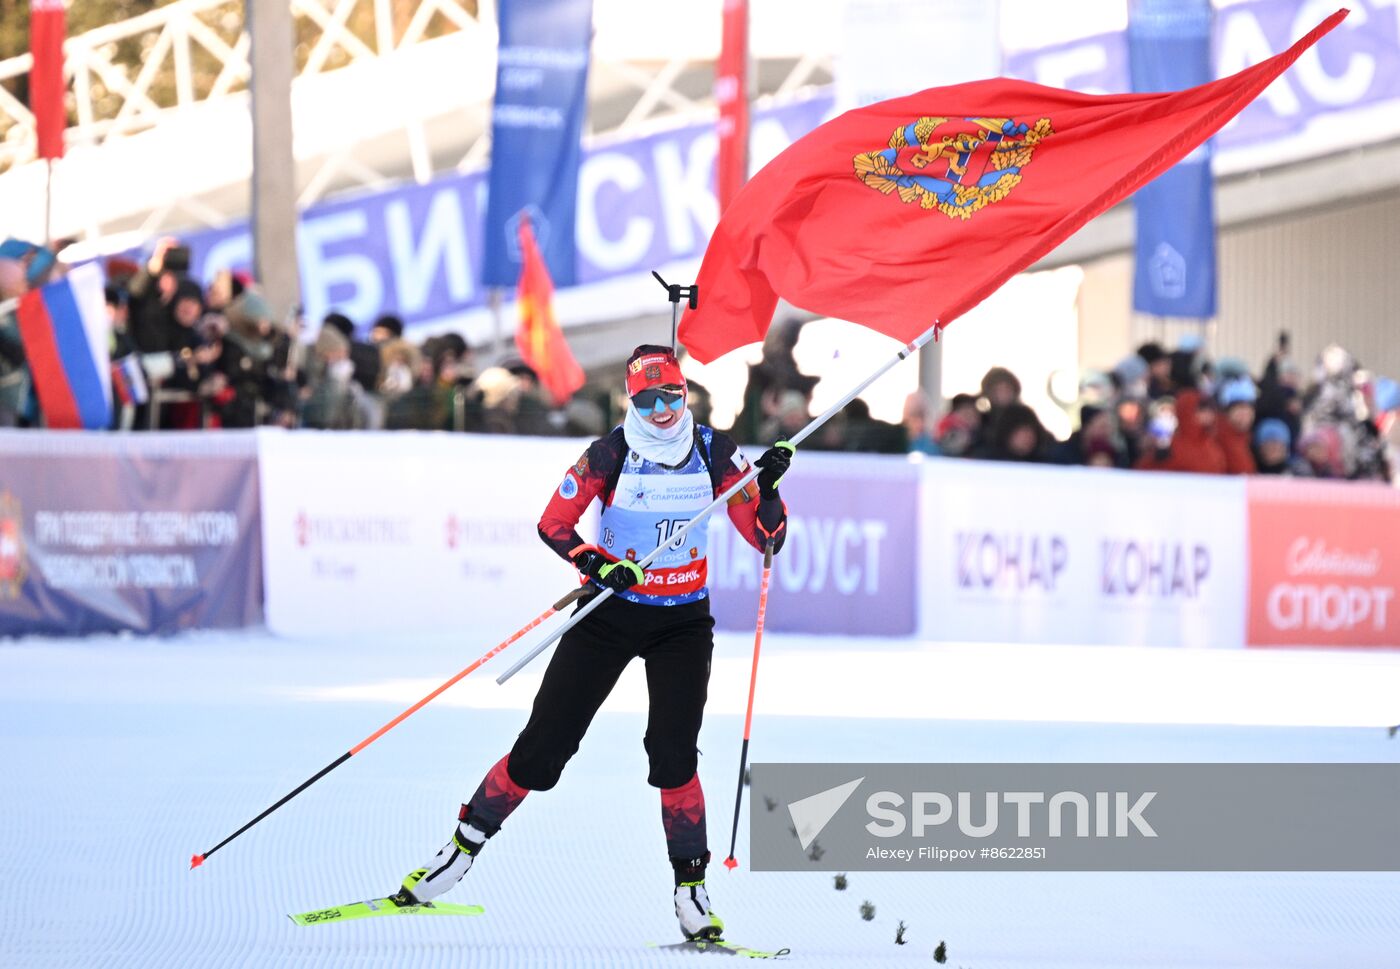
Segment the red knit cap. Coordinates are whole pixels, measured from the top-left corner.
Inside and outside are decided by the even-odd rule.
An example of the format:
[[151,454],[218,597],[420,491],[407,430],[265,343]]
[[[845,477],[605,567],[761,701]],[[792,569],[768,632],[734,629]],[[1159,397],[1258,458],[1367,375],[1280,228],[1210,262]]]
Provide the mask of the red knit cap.
[[636,348],[626,364],[626,388],[628,396],[632,397],[644,390],[665,385],[687,386],[675,354],[668,348],[662,346],[644,345]]

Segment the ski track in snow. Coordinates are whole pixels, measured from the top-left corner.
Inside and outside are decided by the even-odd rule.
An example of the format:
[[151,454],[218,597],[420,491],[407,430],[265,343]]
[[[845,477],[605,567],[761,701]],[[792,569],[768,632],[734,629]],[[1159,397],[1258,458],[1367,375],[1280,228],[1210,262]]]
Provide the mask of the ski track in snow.
[[[440,638],[301,643],[245,632],[153,640],[125,637],[0,642],[0,952],[0,967],[228,967],[349,967],[692,966],[700,956],[647,949],[677,939],[656,792],[645,785],[640,664],[634,664],[554,791],[532,794],[448,900],[484,904],[481,917],[380,919],[298,928],[285,915],[388,893],[449,837],[458,806],[521,728],[543,660],[502,689],[490,681],[519,651],[497,660],[190,872],[188,863],[489,646]],[[756,761],[1397,761],[1400,747],[1377,725],[1400,717],[1400,655],[947,646],[774,635],[766,640],[751,756]],[[720,636],[700,764],[709,806],[712,896],[735,941],[758,948],[792,947],[791,964],[840,967],[931,965],[934,945],[947,940],[950,967],[1242,967],[1376,967],[1400,965],[1400,874],[858,873],[838,893],[830,873],[756,873],[724,870],[751,639]],[[877,907],[871,923],[857,914],[865,899]],[[892,944],[901,918],[909,945]],[[746,824],[741,824],[739,858],[747,858]]]

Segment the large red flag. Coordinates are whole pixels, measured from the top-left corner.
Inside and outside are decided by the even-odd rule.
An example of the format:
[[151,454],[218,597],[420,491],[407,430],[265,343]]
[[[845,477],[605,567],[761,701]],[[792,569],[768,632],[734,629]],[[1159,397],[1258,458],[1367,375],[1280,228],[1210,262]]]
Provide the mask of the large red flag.
[[679,339],[701,363],[763,338],[779,296],[808,311],[857,322],[909,344],[933,326],[942,328],[1043,256],[1092,219],[1174,164],[1224,125],[1347,14],[1334,13],[1290,49],[1237,74],[1179,92],[1093,96],[1002,78],[937,88],[846,112],[797,141],[753,177],[723,215],[707,248],[699,275],[700,306],[680,321]]
[[742,187],[747,177],[749,113],[747,82],[748,52],[748,0],[724,0],[721,52],[716,68],[715,95],[719,108],[718,145],[715,169],[717,198],[720,212],[724,212]]
[[64,99],[63,67],[64,63],[63,47],[66,31],[65,11],[62,0],[33,0],[30,13],[30,43],[33,62],[29,77],[29,95],[30,109],[35,118],[39,157],[46,159],[62,159],[64,152],[63,136],[67,121]]
[[522,269],[518,285],[520,324],[516,334],[516,344],[524,361],[536,374],[556,406],[562,406],[585,382],[585,375],[571,352],[553,314],[553,284],[528,219],[521,219],[518,234],[522,255]]

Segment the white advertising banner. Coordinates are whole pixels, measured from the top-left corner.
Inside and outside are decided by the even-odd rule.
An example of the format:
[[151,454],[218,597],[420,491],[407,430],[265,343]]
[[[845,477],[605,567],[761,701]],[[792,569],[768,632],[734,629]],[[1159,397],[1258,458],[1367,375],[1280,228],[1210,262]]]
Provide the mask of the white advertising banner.
[[278,634],[303,637],[370,632],[448,632],[458,627],[489,644],[517,629],[574,586],[577,574],[542,543],[535,527],[551,493],[588,443],[584,440],[401,432],[361,433],[263,431],[259,433],[267,624]]
[[1005,463],[937,460],[927,463],[920,495],[920,626],[923,636],[934,640],[1240,648],[1244,642],[1247,549],[1244,479],[1080,468],[1025,467]]

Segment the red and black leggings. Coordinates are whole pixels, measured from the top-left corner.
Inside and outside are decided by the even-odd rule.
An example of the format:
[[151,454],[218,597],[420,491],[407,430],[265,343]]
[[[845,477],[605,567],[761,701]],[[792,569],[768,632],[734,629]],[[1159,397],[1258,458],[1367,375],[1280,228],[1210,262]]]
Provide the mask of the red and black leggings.
[[478,828],[492,835],[529,790],[551,790],[627,663],[637,656],[644,659],[650,709],[644,743],[649,759],[648,783],[661,789],[663,822],[671,858],[694,858],[706,853],[705,804],[696,772],[698,736],[706,700],[713,640],[708,600],[672,606],[651,606],[611,597],[564,635],[546,670],[529,719],[508,756],[492,767],[469,803],[469,815]]

